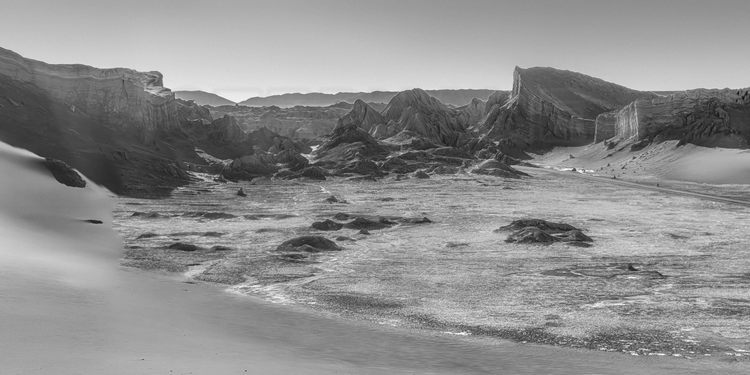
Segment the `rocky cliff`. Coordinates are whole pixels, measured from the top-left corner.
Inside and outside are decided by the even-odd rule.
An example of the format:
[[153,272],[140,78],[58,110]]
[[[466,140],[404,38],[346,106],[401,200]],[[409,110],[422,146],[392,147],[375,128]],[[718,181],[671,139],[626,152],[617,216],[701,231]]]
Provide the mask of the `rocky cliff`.
[[[247,134],[232,117],[226,116],[214,121],[209,110],[192,102],[175,99],[170,90],[163,88],[161,74],[155,72],[143,73],[127,69],[99,69],[82,65],[52,65],[24,58],[10,51],[0,49],[0,140],[44,156],[63,160],[113,192],[124,195],[157,197],[169,194],[175,187],[188,183],[191,178],[185,170],[212,171],[221,167],[216,158],[236,159],[257,153],[263,154],[262,160],[273,163],[262,170],[274,170],[277,164],[292,164],[304,158],[298,152],[311,150],[266,129]],[[214,157],[196,151],[197,147]]]
[[375,128],[371,133],[374,137],[382,139],[392,137],[400,141],[415,138],[422,138],[435,144],[456,147],[465,142],[467,135],[467,126],[462,121],[460,112],[448,107],[419,88],[401,92],[394,97],[382,112],[383,117],[386,123]]
[[78,64],[64,65],[55,65],[25,58],[11,51],[0,48],[0,73],[14,80],[32,84],[45,92],[51,99],[67,105],[71,111],[80,111],[98,120],[125,128],[136,129],[144,140],[151,141],[156,131],[178,127],[179,123],[173,94],[170,90],[163,87],[162,75],[158,72],[140,72],[126,68],[100,69]]
[[698,89],[647,99],[636,100],[620,109],[599,115],[596,121],[596,142],[611,138],[617,141],[668,140],[679,140],[684,143],[691,143],[704,146],[731,147],[747,147],[750,140],[750,89],[728,89],[714,90]]
[[595,134],[595,120],[598,115],[621,107],[637,99],[654,97],[655,94],[636,91],[583,74],[550,68],[536,68],[522,69],[517,67],[514,72],[513,90],[508,100],[501,106],[496,104],[491,107],[484,122],[479,128],[480,132],[496,140],[508,141],[523,149],[542,149],[552,146],[563,145],[570,146],[581,145],[593,142]]

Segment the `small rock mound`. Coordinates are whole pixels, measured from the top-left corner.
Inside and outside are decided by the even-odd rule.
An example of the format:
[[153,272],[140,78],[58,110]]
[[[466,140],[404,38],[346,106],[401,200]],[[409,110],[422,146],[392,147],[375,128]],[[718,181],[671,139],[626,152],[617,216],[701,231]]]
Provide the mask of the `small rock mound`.
[[540,243],[547,244],[555,242],[565,242],[571,245],[583,247],[588,247],[593,240],[579,229],[568,224],[551,222],[539,219],[523,219],[514,221],[510,224],[499,228],[494,232],[505,231],[515,231],[507,237],[506,242],[513,243]]
[[326,219],[325,221],[319,222],[315,222],[312,224],[312,228],[323,231],[333,231],[340,230],[343,226],[343,224],[332,221],[333,220]]
[[475,166],[471,171],[471,173],[492,176],[510,178],[519,178],[523,176],[528,176],[528,174],[515,169],[502,162],[495,159],[490,159],[482,162]]
[[377,230],[387,228],[392,226],[396,224],[395,222],[392,222],[384,218],[381,218],[377,221],[362,217],[358,217],[353,220],[343,225],[343,227],[348,229],[371,230]]
[[236,195],[241,197],[245,197],[247,196],[242,187],[240,187],[236,194]]
[[508,225],[499,228],[494,232],[505,231],[515,231],[523,229],[527,227],[535,227],[543,231],[550,233],[558,233],[576,230],[580,231],[581,230],[569,224],[561,223],[555,223],[540,219],[522,219],[518,220],[515,220]]
[[276,249],[277,252],[300,252],[315,253],[329,251],[336,251],[343,250],[336,243],[322,236],[302,236],[288,240],[279,245]]
[[560,240],[557,238],[538,228],[534,227],[526,227],[509,235],[505,241],[511,243],[550,243],[555,242]]
[[429,179],[430,177],[426,172],[422,170],[417,170],[413,175],[414,178],[421,179]]
[[86,187],[86,183],[80,175],[70,166],[66,163],[60,160],[51,158],[46,158],[42,163],[52,174],[55,179],[62,184],[72,187],[82,188]]
[[177,242],[172,244],[167,248],[171,249],[190,252],[195,251],[199,249],[198,246],[192,244],[179,242]]

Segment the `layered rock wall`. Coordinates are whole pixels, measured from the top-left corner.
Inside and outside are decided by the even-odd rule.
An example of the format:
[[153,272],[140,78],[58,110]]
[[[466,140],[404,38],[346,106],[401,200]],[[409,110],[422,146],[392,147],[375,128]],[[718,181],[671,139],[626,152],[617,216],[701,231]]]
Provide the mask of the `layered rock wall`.
[[33,84],[46,92],[52,99],[68,105],[71,111],[81,111],[104,122],[125,128],[137,129],[146,140],[157,130],[174,128],[180,126],[174,96],[170,90],[163,87],[162,76],[160,72],[140,72],[126,68],[100,69],[83,65],[55,65],[25,58],[11,51],[0,48],[0,73],[18,81]]
[[737,90],[731,89],[714,90],[698,89],[650,99],[637,100],[618,110],[603,114],[597,117],[596,126],[596,142],[613,137],[618,140],[635,140],[652,139],[660,135],[662,139],[675,139],[696,144],[732,147],[743,147],[750,138],[750,94],[748,89]]
[[[533,68],[527,69],[515,68],[514,73],[514,82],[510,97],[502,106],[488,104],[488,112],[484,121],[480,126],[480,131],[492,138],[502,141],[508,141],[522,149],[544,149],[551,146],[578,146],[588,144],[598,138],[597,133],[596,119],[598,115],[620,107],[641,97],[651,97],[653,94],[636,91],[592,77],[573,72],[549,68]],[[604,128],[601,135],[605,135]]]

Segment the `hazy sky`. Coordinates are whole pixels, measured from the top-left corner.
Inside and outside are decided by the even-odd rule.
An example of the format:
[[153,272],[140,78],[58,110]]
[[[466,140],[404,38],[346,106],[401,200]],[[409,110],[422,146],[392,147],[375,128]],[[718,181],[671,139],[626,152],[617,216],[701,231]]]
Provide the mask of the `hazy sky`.
[[53,63],[80,63],[101,67],[123,66],[140,70],[158,70],[165,74],[165,85],[173,89],[200,89],[214,92],[234,100],[285,92],[398,90],[412,88],[484,88],[511,89],[513,67],[550,66],[584,73],[638,89],[665,90],[704,87],[750,87],[750,0],[656,0],[640,1],[570,0],[524,1],[332,0],[214,1],[124,0],[0,0],[0,45],[31,58]]

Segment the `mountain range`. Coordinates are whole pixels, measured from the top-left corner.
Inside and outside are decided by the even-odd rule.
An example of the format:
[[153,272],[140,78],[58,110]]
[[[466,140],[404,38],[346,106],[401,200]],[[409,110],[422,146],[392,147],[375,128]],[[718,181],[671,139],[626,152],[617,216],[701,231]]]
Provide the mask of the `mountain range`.
[[[238,103],[209,92],[198,90],[189,91],[185,90],[173,91],[176,98],[194,102],[199,105],[220,106],[239,104],[243,106],[256,107],[265,107],[274,106],[285,108],[300,106],[326,107],[342,103],[352,104],[357,100],[373,103],[387,103],[400,92],[396,91],[350,92],[341,92],[333,94],[316,92],[310,93],[288,93],[263,97],[253,97]],[[468,104],[474,99],[486,100],[496,90],[482,89],[445,89],[441,90],[424,90],[430,95],[446,104],[458,107]]]
[[[408,90],[397,93],[320,94],[335,105],[286,108],[225,105],[214,107],[180,99],[164,85],[160,72],[140,72],[125,68],[103,69],[82,65],[53,65],[23,57],[11,51],[0,48],[0,140],[47,157],[61,159],[117,194],[137,196],[161,196],[191,181],[190,171],[213,173],[227,179],[250,179],[265,175],[284,178],[364,175],[375,179],[390,173],[452,173],[490,159],[496,161],[477,170],[502,176],[512,172],[498,163],[513,163],[527,157],[527,152],[543,153],[559,146],[596,145],[604,151],[630,152],[667,141],[713,147],[750,149],[750,89],[693,90],[661,93],[634,90],[580,73],[545,67],[514,69],[512,91],[468,90]],[[336,95],[360,95],[352,104],[342,102]],[[316,98],[316,94],[295,94],[302,97]]]

